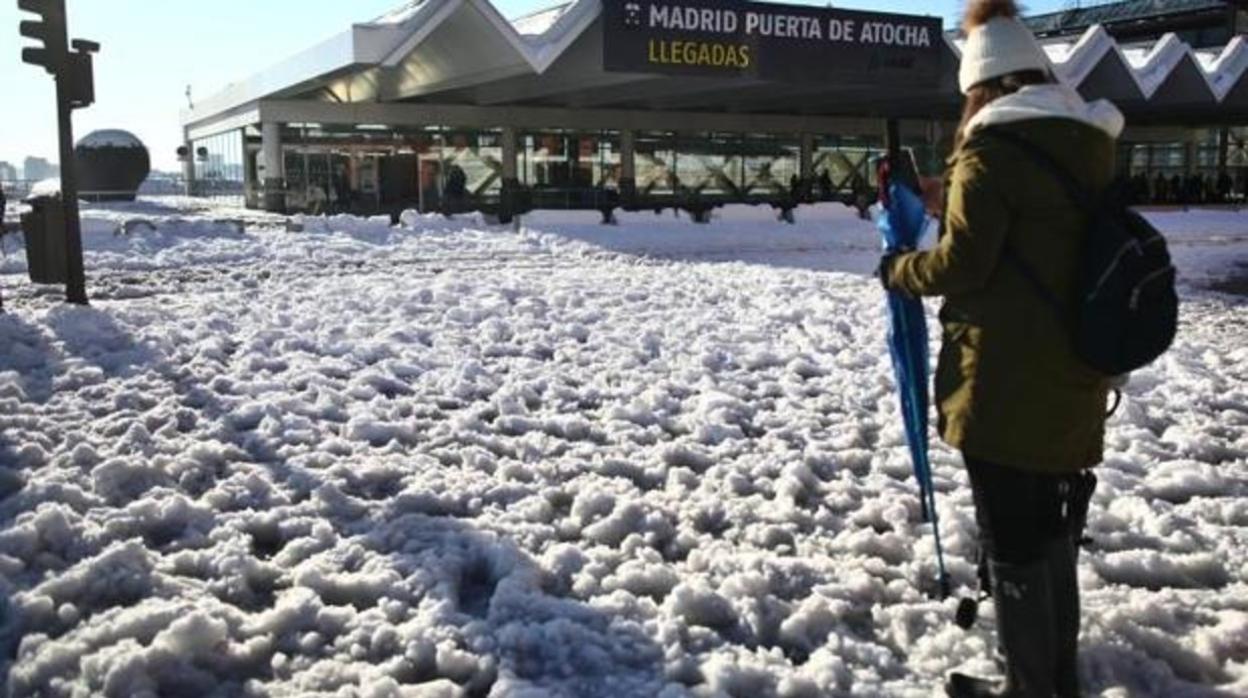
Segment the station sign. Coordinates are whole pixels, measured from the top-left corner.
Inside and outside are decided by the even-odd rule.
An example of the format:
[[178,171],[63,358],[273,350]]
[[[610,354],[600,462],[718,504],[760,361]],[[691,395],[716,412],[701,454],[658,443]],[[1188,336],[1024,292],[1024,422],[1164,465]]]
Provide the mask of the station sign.
[[753,79],[776,82],[935,85],[940,79],[944,37],[940,18],[734,0],[614,0],[604,3],[604,70],[615,72]]

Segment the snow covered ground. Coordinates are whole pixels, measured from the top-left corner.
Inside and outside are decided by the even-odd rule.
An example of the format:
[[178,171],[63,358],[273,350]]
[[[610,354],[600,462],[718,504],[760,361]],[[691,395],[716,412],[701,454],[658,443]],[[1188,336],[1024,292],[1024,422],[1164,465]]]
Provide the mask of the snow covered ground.
[[[94,306],[72,309],[24,283],[21,252],[0,260],[0,283],[9,313],[0,317],[0,632],[13,696],[488,696],[492,698],[930,696],[951,668],[990,672],[991,610],[970,634],[950,622],[956,602],[933,600],[933,544],[920,516],[886,354],[873,229],[838,207],[803,211],[798,226],[779,225],[766,209],[732,209],[711,227],[642,214],[609,228],[578,214],[535,214],[519,229],[411,216],[400,225],[346,218],[302,221],[300,233],[263,214],[201,209],[176,199],[88,211],[86,243]],[[1248,259],[1248,214],[1191,212],[1153,216],[1170,234],[1185,278],[1184,330],[1172,354],[1134,378],[1112,431],[1089,526],[1096,545],[1080,566],[1086,612],[1082,671],[1091,696],[1248,695],[1248,318],[1243,299],[1206,290]],[[964,589],[974,582],[973,510],[957,455],[938,447],[933,458],[951,572]],[[133,217],[149,220],[118,237],[112,231]]]

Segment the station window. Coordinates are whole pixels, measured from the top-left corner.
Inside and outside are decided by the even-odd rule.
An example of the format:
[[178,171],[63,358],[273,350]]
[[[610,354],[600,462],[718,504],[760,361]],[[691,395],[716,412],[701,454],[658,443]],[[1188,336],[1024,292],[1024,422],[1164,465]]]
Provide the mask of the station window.
[[817,141],[814,157],[814,168],[816,179],[816,191],[824,198],[845,195],[859,195],[874,191],[879,184],[875,162],[887,154],[882,139],[877,137],[827,136]]
[[1248,202],[1248,127],[1228,129],[1227,158],[1227,172],[1232,184],[1232,192],[1231,199],[1238,203]]
[[245,148],[243,132],[239,130],[234,130],[213,136],[192,142],[192,156],[195,160],[196,177],[193,191],[194,195],[220,200],[242,202],[245,188]]
[[1223,167],[1219,130],[1206,129],[1191,134],[1191,142],[1129,143],[1120,146],[1120,162],[1131,179],[1131,195],[1134,202],[1140,204],[1174,205],[1213,204],[1240,202],[1248,198],[1248,157],[1244,167],[1236,164],[1236,129],[1231,129],[1224,166]]
[[747,198],[780,196],[792,191],[800,174],[800,143],[799,139],[764,135],[750,135],[743,139],[741,146],[743,165],[743,192]]
[[1227,167],[1244,168],[1248,168],[1248,127],[1244,128],[1233,128],[1229,130],[1228,154]]
[[556,130],[545,130],[520,134],[519,166],[521,183],[536,189],[569,189],[618,188],[620,160],[618,132],[608,131],[583,132]]
[[283,132],[285,176],[288,208],[318,213],[325,212],[413,208],[427,211],[471,209],[497,200],[502,184],[502,140],[499,131],[374,125],[289,124]]
[[787,195],[800,170],[800,141],[796,138],[759,134],[753,134],[644,132],[638,135],[636,155],[638,193],[653,195],[691,195],[730,201],[765,200]]
[[667,132],[642,132],[637,135],[635,142],[635,158],[636,184],[639,195],[670,195],[680,183],[677,179],[678,157],[675,135]]

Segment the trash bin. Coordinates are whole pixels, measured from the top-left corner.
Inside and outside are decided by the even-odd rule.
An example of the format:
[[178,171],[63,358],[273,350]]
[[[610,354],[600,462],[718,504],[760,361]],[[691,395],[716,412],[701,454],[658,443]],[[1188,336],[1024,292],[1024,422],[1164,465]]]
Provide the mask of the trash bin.
[[21,222],[25,243],[30,279],[34,284],[64,284],[68,282],[65,219],[62,203],[59,197],[42,196],[28,199],[31,210],[21,216]]

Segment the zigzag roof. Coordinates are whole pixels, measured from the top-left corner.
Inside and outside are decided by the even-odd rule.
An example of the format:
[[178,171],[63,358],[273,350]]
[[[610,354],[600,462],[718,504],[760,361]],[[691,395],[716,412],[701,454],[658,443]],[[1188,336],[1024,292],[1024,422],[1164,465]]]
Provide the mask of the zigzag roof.
[[[1220,51],[1196,51],[1173,34],[1167,34],[1151,45],[1119,45],[1101,25],[1091,27],[1074,43],[1058,41],[1043,44],[1056,74],[1066,82],[1078,88],[1083,88],[1094,73],[1108,65],[1126,66],[1126,73],[1145,100],[1152,100],[1166,87],[1184,79],[1198,84],[1184,86],[1196,91],[1200,98],[1216,103],[1222,102],[1234,87],[1243,80],[1248,69],[1248,48],[1243,37],[1237,37]],[[960,61],[963,39],[948,42]],[[1195,67],[1191,74],[1185,74],[1183,69]]]
[[1086,7],[1077,7],[1028,17],[1024,21],[1036,34],[1068,33],[1094,26],[1162,19],[1175,16],[1205,11],[1221,11],[1227,9],[1225,0],[1120,0],[1116,2],[1106,2]]
[[[264,99],[312,99],[342,102],[447,101],[458,104],[501,105],[563,99],[560,107],[616,106],[657,109],[679,102],[685,108],[725,109],[728,103],[697,104],[701,92],[732,93],[739,97],[731,109],[773,111],[789,108],[809,110],[825,103],[846,110],[845,95],[862,95],[864,116],[900,103],[907,96],[885,90],[878,95],[842,85],[786,86],[744,81],[680,78],[608,73],[601,69],[601,18],[604,0],[573,0],[511,22],[505,19],[489,0],[413,0],[371,23],[361,24],[242,83],[231,86],[182,115],[188,125],[243,112]],[[1219,51],[1196,51],[1171,34],[1150,45],[1119,45],[1102,26],[1092,26],[1075,42],[1059,40],[1045,43],[1056,74],[1089,96],[1124,100],[1127,111],[1179,105],[1218,108],[1232,95],[1227,107],[1248,108],[1242,97],[1248,94],[1248,46],[1241,36]],[[940,87],[923,95],[910,94],[911,101],[957,107],[956,72],[963,41],[946,37],[949,50]]]

